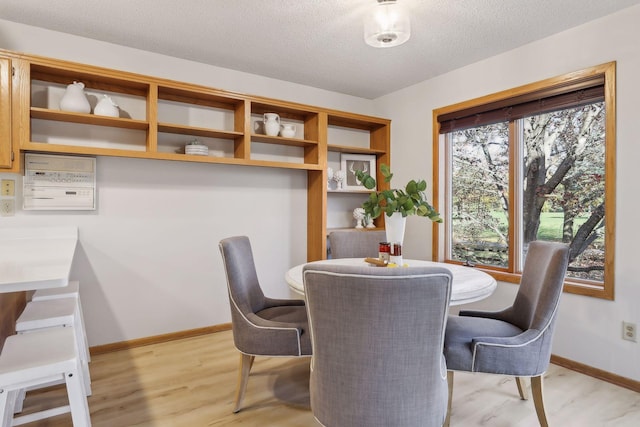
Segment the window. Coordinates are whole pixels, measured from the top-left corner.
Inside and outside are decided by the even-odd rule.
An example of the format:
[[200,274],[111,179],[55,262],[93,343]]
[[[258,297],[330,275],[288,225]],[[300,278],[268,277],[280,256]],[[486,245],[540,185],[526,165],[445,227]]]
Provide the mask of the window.
[[434,110],[434,189],[434,203],[445,219],[444,231],[434,225],[435,241],[434,253],[447,262],[471,264],[490,272],[499,280],[518,282],[529,242],[536,240],[562,241],[571,247],[565,290],[613,300],[613,269],[615,189],[615,62],[599,66],[444,108]]

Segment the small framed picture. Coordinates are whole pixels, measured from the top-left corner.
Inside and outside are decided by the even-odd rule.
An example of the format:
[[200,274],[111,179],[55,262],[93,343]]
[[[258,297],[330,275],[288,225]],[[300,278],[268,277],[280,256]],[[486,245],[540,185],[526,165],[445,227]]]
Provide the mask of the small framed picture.
[[353,190],[374,191],[377,189],[366,189],[356,177],[356,171],[360,170],[376,178],[376,155],[369,155],[351,154],[341,153],[341,168],[346,174],[343,184],[344,190]]

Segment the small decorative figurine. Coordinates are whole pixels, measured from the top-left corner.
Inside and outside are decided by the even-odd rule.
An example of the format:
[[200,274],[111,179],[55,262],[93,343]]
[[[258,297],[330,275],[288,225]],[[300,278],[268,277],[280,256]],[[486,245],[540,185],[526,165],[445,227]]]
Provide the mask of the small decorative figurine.
[[366,224],[366,228],[375,228],[375,227],[372,216],[370,215],[366,215],[365,213],[365,217],[364,221]]
[[364,209],[360,207],[361,208],[355,208],[353,212],[353,216],[356,220],[356,224],[355,228],[359,229],[363,228],[363,220],[365,216],[365,211]]
[[334,172],[334,181],[336,182],[337,186],[336,185],[336,190],[342,190],[343,188],[343,183],[345,179],[346,175],[344,171],[343,170],[339,170]]
[[327,189],[330,190],[331,190],[331,182],[334,178],[334,170],[330,167],[328,167],[327,170]]

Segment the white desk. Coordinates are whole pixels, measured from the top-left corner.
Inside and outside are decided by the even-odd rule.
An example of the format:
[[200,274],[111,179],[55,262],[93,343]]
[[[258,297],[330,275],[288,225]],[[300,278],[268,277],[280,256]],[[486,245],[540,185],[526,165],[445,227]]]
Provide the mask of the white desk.
[[[465,304],[483,299],[491,295],[494,291],[497,285],[496,280],[488,274],[476,269],[459,265],[417,260],[404,260],[404,263],[410,266],[433,266],[442,267],[450,270],[453,276],[451,301],[449,305],[458,305]],[[292,290],[299,294],[304,295],[303,279],[302,275],[303,267],[307,264],[301,264],[290,269],[285,275],[285,279]],[[361,258],[346,258],[344,259],[337,259],[318,261],[315,263],[345,265],[369,265]],[[370,268],[386,268],[372,266]]]
[[0,228],[0,293],[33,290],[65,286],[68,284],[70,272],[78,237],[77,227],[33,227],[31,228]]

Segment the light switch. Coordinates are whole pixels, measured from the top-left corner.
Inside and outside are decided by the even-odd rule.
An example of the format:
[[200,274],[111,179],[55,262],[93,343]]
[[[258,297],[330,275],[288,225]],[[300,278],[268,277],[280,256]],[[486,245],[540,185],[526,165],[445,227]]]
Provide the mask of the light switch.
[[2,179],[0,185],[0,195],[5,196],[14,196],[15,194],[15,181],[10,179]]

